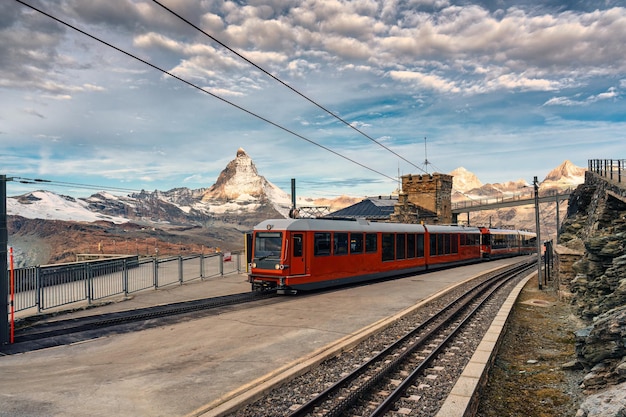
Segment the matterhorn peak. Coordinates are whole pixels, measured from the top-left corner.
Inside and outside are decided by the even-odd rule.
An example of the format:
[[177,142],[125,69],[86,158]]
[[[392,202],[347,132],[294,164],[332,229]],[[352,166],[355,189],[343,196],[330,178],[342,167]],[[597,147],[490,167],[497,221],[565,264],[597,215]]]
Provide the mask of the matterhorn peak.
[[229,162],[226,167],[220,174],[215,184],[208,189],[202,197],[202,201],[206,202],[213,201],[229,202],[240,205],[258,204],[262,201],[271,201],[279,212],[282,209],[281,204],[289,208],[290,200],[289,195],[273,184],[266,180],[263,176],[259,175],[256,166],[250,157],[243,148],[239,148],[236,153],[236,158]]

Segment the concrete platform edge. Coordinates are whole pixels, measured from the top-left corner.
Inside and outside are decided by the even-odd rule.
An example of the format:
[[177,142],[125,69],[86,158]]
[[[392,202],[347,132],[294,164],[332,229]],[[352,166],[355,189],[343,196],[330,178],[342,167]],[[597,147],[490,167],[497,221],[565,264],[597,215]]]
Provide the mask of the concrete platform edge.
[[469,417],[474,416],[476,412],[479,388],[485,384],[489,370],[494,360],[511,311],[524,286],[536,273],[526,277],[514,288],[505,301],[477,349],[462,373],[446,400],[435,417]]

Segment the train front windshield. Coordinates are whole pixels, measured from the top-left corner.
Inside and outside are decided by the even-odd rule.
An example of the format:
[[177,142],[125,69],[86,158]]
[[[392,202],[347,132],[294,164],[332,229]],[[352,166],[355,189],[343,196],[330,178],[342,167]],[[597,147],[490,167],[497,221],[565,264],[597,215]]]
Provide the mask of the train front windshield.
[[255,236],[254,247],[254,256],[253,261],[257,266],[258,268],[269,269],[274,269],[274,265],[281,260],[282,236],[282,232],[257,232]]

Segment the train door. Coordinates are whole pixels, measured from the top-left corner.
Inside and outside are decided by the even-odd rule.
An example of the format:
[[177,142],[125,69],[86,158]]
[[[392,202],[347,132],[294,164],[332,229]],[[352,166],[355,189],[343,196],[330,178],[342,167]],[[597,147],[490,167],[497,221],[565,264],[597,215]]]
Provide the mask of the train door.
[[304,237],[303,233],[292,233],[291,236],[292,247],[290,271],[292,275],[301,275],[305,274],[305,258],[304,241]]

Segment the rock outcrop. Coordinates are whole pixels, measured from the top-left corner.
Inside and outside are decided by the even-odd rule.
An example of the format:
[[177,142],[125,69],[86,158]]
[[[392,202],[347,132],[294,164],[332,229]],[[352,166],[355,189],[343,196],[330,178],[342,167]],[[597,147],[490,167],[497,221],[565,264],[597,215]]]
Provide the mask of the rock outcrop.
[[585,183],[577,188],[570,198],[567,218],[561,229],[561,245],[579,250],[584,254],[571,268],[574,275],[569,284],[572,300],[580,316],[588,322],[589,326],[576,332],[576,350],[579,364],[588,372],[581,384],[588,396],[576,416],[583,417],[599,416],[608,417],[626,416],[626,309],[626,204],[618,194],[608,189],[613,186],[591,173],[587,173]]

